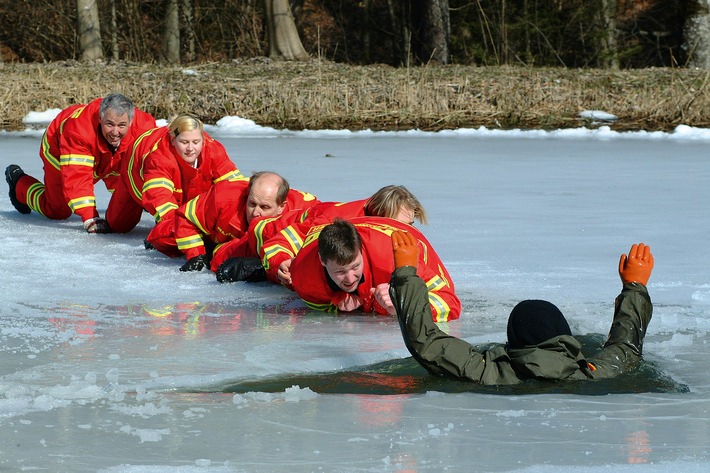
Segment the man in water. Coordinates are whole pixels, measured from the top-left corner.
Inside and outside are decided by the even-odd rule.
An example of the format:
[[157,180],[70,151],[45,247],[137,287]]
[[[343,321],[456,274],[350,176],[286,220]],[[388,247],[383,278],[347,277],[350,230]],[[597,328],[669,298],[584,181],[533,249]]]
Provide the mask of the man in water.
[[507,385],[520,383],[524,379],[564,380],[571,379],[597,379],[614,377],[634,367],[641,360],[643,339],[652,316],[652,305],[646,286],[655,263],[649,247],[641,243],[633,245],[628,255],[622,254],[619,263],[619,273],[623,286],[621,294],[616,298],[614,316],[608,338],[601,352],[593,358],[587,359],[582,352],[580,343],[572,335],[566,320],[557,307],[547,301],[527,300],[518,304],[511,312],[507,328],[508,343],[480,352],[467,342],[445,333],[431,320],[426,285],[417,274],[418,248],[417,238],[406,232],[396,231],[391,235],[395,266],[390,286],[390,298],[396,310],[405,344],[415,359],[432,374],[488,385]]

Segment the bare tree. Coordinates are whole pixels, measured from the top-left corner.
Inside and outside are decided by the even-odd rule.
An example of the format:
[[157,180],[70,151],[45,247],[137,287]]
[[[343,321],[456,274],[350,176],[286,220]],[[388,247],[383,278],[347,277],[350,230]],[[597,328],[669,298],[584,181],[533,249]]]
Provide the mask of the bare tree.
[[98,7],[96,0],[77,0],[78,31],[81,59],[83,61],[100,61],[104,59],[103,51],[101,41]]
[[696,15],[687,19],[685,30],[685,41],[689,56],[689,61],[692,66],[705,69],[710,69],[710,0],[697,0],[700,7]]
[[114,61],[119,61],[118,28],[117,14],[116,7],[116,0],[110,0],[110,7],[111,39],[111,59]]
[[602,60],[602,64],[611,69],[619,69],[619,63],[617,39],[617,0],[602,0],[601,5],[601,20],[603,31],[600,50]]
[[268,36],[269,50],[269,57],[275,59],[306,61],[310,58],[303,46],[295,24],[290,5],[288,0],[264,0],[265,12]]
[[194,25],[194,16],[192,0],[183,0],[182,9],[182,21],[184,34],[185,54],[185,58],[187,62],[191,62],[195,61],[196,55],[196,37]]
[[450,26],[449,15],[449,0],[424,0],[419,7],[419,13],[421,16],[421,26],[418,37],[419,41],[418,49],[421,61],[425,63],[447,64],[449,60]]
[[163,32],[162,54],[165,61],[171,64],[176,64],[180,62],[180,28],[179,15],[178,0],[166,0],[165,21],[165,26]]

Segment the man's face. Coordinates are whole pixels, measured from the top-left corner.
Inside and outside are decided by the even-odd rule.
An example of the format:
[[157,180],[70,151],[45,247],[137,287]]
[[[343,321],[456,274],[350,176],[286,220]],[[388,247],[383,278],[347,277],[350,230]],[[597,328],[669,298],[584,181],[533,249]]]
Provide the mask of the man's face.
[[246,216],[247,222],[251,222],[254,218],[263,217],[274,217],[280,215],[285,207],[285,202],[279,206],[276,201],[278,186],[268,182],[261,182],[267,180],[263,178],[253,184],[248,195],[246,209]]
[[108,109],[104,114],[103,118],[100,118],[101,133],[109,144],[114,148],[118,148],[122,140],[128,132],[131,123],[128,117],[128,114],[118,115],[114,109]]
[[357,256],[352,262],[345,265],[338,264],[331,260],[326,262],[321,261],[331,279],[335,282],[338,287],[344,291],[349,293],[355,291],[362,277],[363,271],[363,259],[362,254],[360,251]]
[[194,130],[183,132],[173,138],[172,142],[174,147],[182,159],[189,165],[193,165],[201,153],[204,140],[201,132],[198,128]]

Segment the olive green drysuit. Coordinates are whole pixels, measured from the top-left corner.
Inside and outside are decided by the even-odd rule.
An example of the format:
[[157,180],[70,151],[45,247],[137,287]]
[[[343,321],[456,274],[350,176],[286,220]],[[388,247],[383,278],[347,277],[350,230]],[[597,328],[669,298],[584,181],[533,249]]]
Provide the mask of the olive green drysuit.
[[396,269],[391,279],[390,294],[396,310],[406,346],[415,359],[432,374],[467,380],[485,385],[497,385],[516,384],[523,380],[532,378],[553,380],[576,379],[597,379],[617,376],[635,365],[641,359],[643,339],[652,316],[652,304],[645,285],[636,283],[624,284],[622,292],[616,299],[614,317],[607,341],[599,355],[587,360],[581,350],[581,345],[574,337],[567,335],[557,336],[535,346],[513,349],[501,345],[479,353],[468,342],[446,334],[432,321],[426,285],[416,274],[415,267],[405,266]]

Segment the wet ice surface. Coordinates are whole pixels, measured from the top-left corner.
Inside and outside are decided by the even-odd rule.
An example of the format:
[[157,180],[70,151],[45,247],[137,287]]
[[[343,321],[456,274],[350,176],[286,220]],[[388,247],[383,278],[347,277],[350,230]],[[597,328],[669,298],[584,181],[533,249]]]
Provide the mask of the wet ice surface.
[[[314,193],[323,200],[359,199],[390,183],[405,184],[424,204],[432,221],[422,229],[449,268],[463,303],[463,316],[443,328],[476,344],[504,341],[507,313],[519,299],[545,298],[559,305],[576,334],[606,334],[620,285],[616,271],[619,254],[638,240],[651,244],[657,264],[648,287],[656,308],[644,348],[647,370],[628,383],[600,389],[571,388],[569,393],[532,386],[530,394],[508,389],[483,389],[433,380],[409,360],[394,319],[365,316],[333,317],[308,311],[293,294],[273,285],[219,284],[211,273],[179,273],[180,262],[142,248],[152,220],[146,215],[138,229],[127,235],[86,235],[75,218],[59,223],[15,213],[4,191],[0,199],[0,285],[5,303],[0,306],[0,471],[134,472],[487,471],[582,471],[707,471],[710,456],[709,387],[707,371],[710,289],[707,138],[702,131],[684,129],[673,134],[621,134],[584,131],[561,133],[283,133],[257,129],[253,135],[231,136],[228,130],[214,130],[244,173],[267,169],[283,173],[294,187]],[[18,163],[29,173],[40,177],[39,135],[0,134],[0,164]],[[99,208],[104,211],[109,194],[98,184]]]

